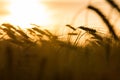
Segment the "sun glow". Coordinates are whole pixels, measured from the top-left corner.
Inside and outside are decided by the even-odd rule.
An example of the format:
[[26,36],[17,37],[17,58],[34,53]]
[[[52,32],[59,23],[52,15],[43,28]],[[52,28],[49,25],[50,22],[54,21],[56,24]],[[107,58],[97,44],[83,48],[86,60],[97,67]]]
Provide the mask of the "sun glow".
[[42,3],[40,4],[41,3],[37,1],[39,0],[11,0],[10,3],[9,9],[10,13],[10,15],[6,17],[5,21],[11,23],[15,25],[18,25],[22,27],[22,28],[26,28],[30,27],[30,24],[37,24],[43,26],[47,26],[52,23],[50,22],[53,21],[49,19],[51,19],[48,12],[47,12],[45,7]]

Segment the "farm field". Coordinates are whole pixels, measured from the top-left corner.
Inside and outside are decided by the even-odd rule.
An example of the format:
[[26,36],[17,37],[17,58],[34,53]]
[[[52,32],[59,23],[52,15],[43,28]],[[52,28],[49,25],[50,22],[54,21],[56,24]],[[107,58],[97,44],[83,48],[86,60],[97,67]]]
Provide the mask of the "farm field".
[[[59,35],[55,34],[47,29],[41,29],[41,26],[40,26],[36,24],[31,24],[32,28],[30,28],[22,29],[21,27],[13,25],[9,23],[4,23],[0,25],[0,80],[120,80],[120,38],[118,32],[114,27],[115,27],[106,16],[100,9],[95,7],[92,5],[88,5],[87,9],[88,9],[94,12],[100,17],[101,21],[103,21],[106,26],[106,29],[108,29],[108,33],[107,34],[100,32],[97,30],[88,26],[84,26],[74,27],[74,26],[70,24],[66,24],[66,29],[68,29],[67,35],[66,35],[62,38],[61,39]],[[120,13],[120,9],[118,5],[118,4],[113,1],[109,0],[106,0],[110,6],[116,10],[116,13]]]

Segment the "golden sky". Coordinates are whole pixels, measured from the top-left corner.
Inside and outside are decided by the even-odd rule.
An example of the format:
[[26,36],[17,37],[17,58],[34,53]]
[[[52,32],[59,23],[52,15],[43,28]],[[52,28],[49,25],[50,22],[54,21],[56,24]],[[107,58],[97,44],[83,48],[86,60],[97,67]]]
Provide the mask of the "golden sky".
[[56,2],[77,2],[86,1],[88,0],[41,0],[39,1],[43,1]]
[[0,16],[4,16],[9,14],[9,12],[7,8],[9,4],[8,0],[0,0]]
[[[26,22],[26,23],[30,22],[34,22],[39,23],[43,25],[48,24],[54,24],[56,27],[56,24],[59,28],[59,26],[63,26],[67,24],[70,24],[74,16],[79,11],[81,11],[74,22],[75,23],[74,26],[84,25],[86,24],[85,22],[87,10],[85,10],[87,7],[89,1],[91,1],[91,4],[99,8],[103,11],[104,11],[104,15],[105,13],[107,17],[111,16],[111,22],[114,22],[115,18],[119,17],[113,13],[115,12],[114,10],[112,14],[110,8],[111,7],[107,4],[106,4],[105,0],[0,0],[0,19],[1,21],[1,17],[7,16],[8,14],[12,13],[10,20],[12,19],[12,22],[18,23],[22,23],[22,24]],[[89,10],[88,21],[89,26],[103,26],[99,18],[94,12],[90,11]],[[32,1],[47,2],[58,2],[57,4],[51,4],[45,5],[45,6],[39,3],[39,6],[36,6],[36,2],[34,5],[32,2]],[[9,7],[9,3],[12,2],[15,4],[13,5],[12,6],[11,11],[10,13]],[[70,2],[74,2],[81,3],[76,5],[76,3],[72,7],[71,3],[69,6],[69,1]],[[62,6],[59,2],[67,2],[68,4]],[[120,2],[120,0],[115,0],[116,2]],[[111,15],[108,14],[111,13]]]

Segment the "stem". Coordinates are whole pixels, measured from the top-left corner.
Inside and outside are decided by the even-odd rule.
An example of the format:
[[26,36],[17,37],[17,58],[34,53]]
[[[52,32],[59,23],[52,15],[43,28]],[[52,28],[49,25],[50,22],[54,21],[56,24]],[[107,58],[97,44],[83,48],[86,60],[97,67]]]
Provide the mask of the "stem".
[[115,40],[119,40],[119,39],[114,30],[112,25],[111,24],[106,18],[104,14],[98,9],[90,5],[89,4],[88,8],[96,12],[101,18],[107,26],[107,28],[108,28],[111,35],[113,36]]

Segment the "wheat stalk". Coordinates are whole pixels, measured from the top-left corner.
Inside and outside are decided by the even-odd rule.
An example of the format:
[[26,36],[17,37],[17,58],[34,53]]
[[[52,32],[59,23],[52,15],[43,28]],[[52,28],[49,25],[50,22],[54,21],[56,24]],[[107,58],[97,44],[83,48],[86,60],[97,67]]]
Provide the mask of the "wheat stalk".
[[95,37],[96,39],[103,40],[103,39],[100,35],[96,34],[98,32],[94,29],[82,26],[79,26],[81,27],[77,27],[79,28],[86,31],[87,32]]
[[78,33],[68,33],[68,35],[78,35]]
[[88,8],[96,12],[101,18],[107,26],[107,28],[108,28],[110,33],[113,37],[115,40],[119,40],[118,36],[116,35],[115,30],[114,30],[112,25],[111,24],[107,19],[105,15],[98,9],[90,5],[89,4]]
[[6,28],[11,29],[17,30],[14,26],[8,23],[4,23],[0,26],[5,26]]
[[72,26],[68,24],[66,26],[75,31],[76,29]]
[[106,0],[106,2],[107,2],[114,8],[116,8],[119,13],[120,11],[119,5],[118,5],[112,0]]

